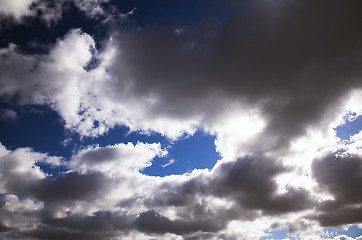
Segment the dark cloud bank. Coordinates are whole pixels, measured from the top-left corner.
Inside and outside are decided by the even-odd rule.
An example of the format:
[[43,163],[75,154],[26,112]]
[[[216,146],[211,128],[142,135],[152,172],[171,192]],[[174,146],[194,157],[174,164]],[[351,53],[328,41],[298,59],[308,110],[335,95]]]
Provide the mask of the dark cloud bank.
[[[359,67],[362,59],[360,47],[361,33],[360,1],[352,1],[347,4],[342,4],[338,1],[299,2],[275,1],[251,1],[241,7],[240,11],[221,23],[215,23],[215,19],[207,19],[201,25],[186,27],[182,34],[175,34],[172,27],[156,27],[139,31],[120,32],[119,37],[120,61],[115,61],[112,70],[115,76],[131,76],[134,93],[141,96],[154,93],[161,97],[160,106],[156,106],[157,114],[173,115],[178,118],[203,111],[206,122],[220,112],[216,108],[225,108],[222,103],[223,98],[237,99],[249,106],[261,108],[268,123],[266,131],[271,139],[266,145],[270,148],[285,145],[293,137],[304,133],[307,126],[318,123],[326,116],[333,117],[335,108],[350,90],[361,87],[361,71]],[[124,62],[125,66],[120,68],[119,62]],[[119,88],[123,87],[121,78]],[[216,95],[217,99],[209,100]]]
[[[214,234],[224,229],[229,221],[236,220],[254,220],[263,216],[280,216],[289,213],[316,208],[315,214],[305,217],[316,220],[323,226],[337,226],[342,224],[357,223],[361,221],[360,194],[356,189],[360,189],[362,174],[362,157],[353,156],[335,157],[334,153],[320,159],[316,159],[313,164],[313,175],[320,187],[325,189],[334,196],[336,200],[317,203],[308,191],[291,187],[287,189],[287,193],[277,193],[277,185],[273,177],[289,170],[270,159],[259,157],[251,157],[241,158],[233,162],[220,164],[213,175],[206,174],[200,175],[178,184],[171,181],[166,181],[151,195],[139,200],[149,210],[132,213],[122,210],[107,210],[94,212],[91,216],[75,214],[70,210],[82,202],[93,204],[104,200],[102,195],[107,194],[111,188],[120,183],[99,173],[82,174],[74,172],[60,174],[53,181],[49,177],[31,180],[9,175],[3,176],[9,179],[5,185],[6,193],[16,194],[20,198],[27,198],[42,202],[44,206],[38,209],[19,211],[19,217],[24,218],[37,219],[37,225],[35,229],[22,231],[1,225],[2,236],[6,237],[23,239],[29,237],[37,239],[111,239],[116,236],[128,236],[133,230],[156,236],[169,233],[187,237],[194,236],[207,232]],[[210,207],[208,200],[199,201],[210,197],[226,199],[230,206]],[[4,195],[1,199],[1,217],[5,222],[8,215],[15,215],[4,205],[11,200]],[[176,207],[178,218],[174,220],[162,215],[159,210]],[[137,202],[119,202],[119,207],[127,209]],[[56,212],[67,210],[67,216],[57,217]],[[5,172],[12,172],[8,169],[1,169]],[[294,229],[292,224],[289,229]]]
[[[306,188],[287,187],[283,193],[278,191],[277,176],[294,171],[274,155],[289,148],[291,140],[306,133],[308,127],[323,127],[339,114],[338,109],[351,91],[362,87],[362,26],[362,1],[333,1],[247,1],[241,5],[233,2],[222,3],[239,10],[222,20],[207,14],[200,23],[183,26],[173,25],[150,25],[141,30],[132,28],[114,31],[111,44],[116,50],[116,56],[106,69],[112,79],[97,89],[98,96],[119,104],[127,97],[139,99],[155,96],[158,100],[149,106],[144,115],[151,119],[161,116],[181,122],[198,117],[198,127],[212,127],[230,103],[236,101],[246,108],[257,108],[267,124],[262,133],[250,143],[248,150],[251,154],[220,163],[211,171],[189,176],[180,180],[153,178],[137,173],[126,173],[122,176],[108,176],[98,169],[84,172],[74,169],[60,174],[55,178],[36,172],[36,160],[25,173],[22,169],[27,158],[20,149],[0,156],[0,236],[5,239],[162,239],[237,239],[234,235],[223,232],[232,220],[255,221],[261,218],[278,218],[305,213],[302,218],[321,226],[337,226],[362,222],[362,157],[356,153],[349,153],[347,148],[315,158],[311,166],[311,176],[316,185],[314,191],[329,193],[333,198],[322,201]],[[22,59],[8,59],[6,54],[2,54],[0,60],[2,64],[0,76],[0,96],[5,99],[20,99],[21,104],[31,103],[39,95],[47,95],[47,89],[26,69],[38,70],[36,66],[21,66]],[[109,148],[98,151],[90,151],[82,156],[88,161],[101,165],[119,157]],[[131,183],[139,181],[146,185],[148,181],[154,181],[152,195],[133,188]],[[107,198],[110,193],[118,197],[133,195],[115,203]],[[298,223],[289,223],[289,230],[308,228]],[[229,204],[220,206],[215,203],[217,199]],[[12,69],[8,67],[19,60],[18,65]],[[39,86],[36,91],[29,91],[29,87]],[[87,210],[92,206],[99,206],[95,211]],[[10,82],[13,89],[6,89]],[[122,95],[126,88],[128,96]],[[28,74],[32,77],[24,81]],[[27,207],[17,207],[20,203]]]

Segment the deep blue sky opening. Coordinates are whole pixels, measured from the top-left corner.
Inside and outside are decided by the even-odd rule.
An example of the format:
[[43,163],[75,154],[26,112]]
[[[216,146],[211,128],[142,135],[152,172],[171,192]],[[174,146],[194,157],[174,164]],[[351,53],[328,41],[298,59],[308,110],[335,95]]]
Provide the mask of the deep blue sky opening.
[[131,142],[135,144],[138,142],[150,143],[159,142],[164,146],[168,145],[169,140],[160,134],[151,132],[152,133],[131,132],[128,127],[121,125],[116,126],[103,135],[96,137],[81,137],[78,133],[70,131],[64,128],[64,122],[57,112],[46,106],[30,105],[19,107],[15,107],[5,103],[1,103],[1,109],[14,111],[17,115],[16,119],[10,119],[0,118],[0,142],[9,149],[12,150],[19,148],[29,147],[38,152],[47,153],[51,156],[60,156],[67,159],[79,150],[87,146],[96,144],[102,147],[119,143],[126,143]]
[[70,155],[72,151],[66,148],[62,143],[66,136],[66,131],[64,127],[63,121],[58,114],[47,106],[31,105],[16,107],[3,103],[0,105],[2,109],[7,109],[16,112],[16,119],[4,119],[4,117],[0,119],[1,124],[0,125],[0,142],[9,149],[12,150],[19,148],[29,147],[38,152],[47,153],[54,156],[63,156],[65,157]]
[[[153,133],[131,132],[128,127],[121,125],[117,125],[113,128],[103,135],[96,137],[82,137],[78,134],[70,131],[64,128],[64,122],[60,116],[53,110],[47,106],[29,105],[21,108],[2,103],[1,108],[14,111],[17,115],[16,119],[1,119],[0,130],[0,142],[8,149],[13,150],[19,148],[29,147],[37,152],[46,153],[50,156],[56,156],[61,157],[66,161],[70,159],[74,154],[88,146],[97,145],[101,147],[122,143],[127,143],[132,142],[135,146],[138,142],[149,143],[160,143],[163,149],[168,149],[168,155],[164,157],[156,157],[153,161],[153,165],[145,169],[142,173],[153,176],[163,176],[177,174],[183,174],[191,171],[195,169],[211,169],[221,157],[216,151],[214,143],[216,137],[199,130],[194,135],[190,136],[185,135],[176,141],[172,141],[158,133]],[[36,164],[45,172],[54,176],[59,173],[68,170],[64,167],[53,167],[44,163]]]
[[153,176],[158,176],[177,175],[186,173],[191,171],[195,169],[204,169],[206,168],[210,170],[220,158],[220,154],[216,151],[214,142],[216,137],[200,130],[193,135],[186,137],[172,143],[169,148],[167,156],[162,158],[156,157],[153,161],[153,165],[145,169],[142,173]]

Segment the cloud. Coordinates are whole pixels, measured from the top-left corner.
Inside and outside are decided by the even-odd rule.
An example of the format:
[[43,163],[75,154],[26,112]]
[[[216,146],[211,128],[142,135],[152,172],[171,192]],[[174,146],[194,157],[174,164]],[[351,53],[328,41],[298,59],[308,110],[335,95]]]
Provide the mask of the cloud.
[[362,237],[357,237],[355,238],[349,237],[345,235],[339,235],[341,236],[337,236],[332,239],[333,240],[361,240],[362,238]]
[[361,206],[362,196],[356,189],[361,188],[362,172],[362,159],[360,155],[350,153],[345,150],[339,150],[341,151],[331,153],[320,159],[315,160],[312,166],[314,176],[319,185],[322,189],[327,191],[332,195],[333,199],[322,202],[319,207],[320,212],[316,218],[325,226],[333,226],[351,223],[357,223],[362,221],[361,214]]
[[[303,189],[296,189],[290,186],[285,193],[281,194],[277,193],[277,185],[274,179],[275,176],[287,170],[287,169],[271,160],[254,157],[246,157],[238,159],[234,162],[220,164],[213,169],[213,174],[208,174],[200,175],[185,182],[180,185],[170,186],[166,182],[164,186],[169,188],[167,192],[161,195],[162,204],[179,205],[184,206],[196,202],[197,195],[204,196],[212,196],[223,199],[225,198],[232,202],[239,204],[241,208],[245,209],[246,217],[250,214],[251,219],[259,214],[251,214],[246,210],[261,210],[262,214],[268,215],[299,211],[313,207],[313,200],[309,192]],[[234,205],[235,209],[235,213],[239,212],[238,206]],[[224,215],[233,218],[231,212]],[[186,210],[190,214],[194,210]],[[237,214],[233,217],[242,217]],[[221,219],[221,213],[217,214]]]
[[[6,195],[0,201],[2,214],[0,220],[3,224],[4,233],[19,237],[32,236],[38,239],[45,239],[54,236],[63,236],[85,239],[90,236],[94,239],[111,239],[116,236],[132,236],[136,233],[148,236],[181,236],[185,239],[189,238],[234,237],[228,228],[233,221],[253,222],[266,217],[269,226],[271,218],[283,216],[286,222],[292,216],[300,220],[288,225],[290,231],[304,231],[314,219],[324,226],[334,226],[359,222],[359,197],[348,199],[348,190],[338,187],[344,183],[330,181],[326,176],[334,177],[333,170],[343,171],[361,159],[346,155],[344,160],[337,158],[336,167],[327,162],[336,160],[328,156],[314,161],[313,168],[313,176],[321,188],[332,192],[341,207],[335,208],[322,208],[326,202],[316,203],[311,189],[288,186],[284,192],[280,192],[275,177],[292,170],[275,160],[259,156],[246,156],[230,162],[220,162],[211,170],[195,170],[190,175],[170,176],[162,178],[146,176],[137,171],[129,171],[128,167],[134,167],[137,162],[146,163],[161,150],[158,144],[121,144],[113,146],[84,149],[73,156],[69,164],[75,170],[61,173],[53,179],[42,172],[36,166],[36,162],[49,158],[46,154],[35,153],[28,149],[7,150],[3,147],[1,151],[1,173],[3,186],[1,192]],[[118,174],[108,175],[112,167],[122,169]],[[328,173],[318,173],[319,167]],[[351,178],[358,178],[358,174],[351,174]],[[112,164],[106,168],[101,168],[105,164]],[[345,176],[346,182],[351,181]]]
[[[290,140],[302,135],[311,127],[323,128],[326,120],[336,117],[342,110],[343,98],[356,88],[360,88],[359,77],[359,40],[359,14],[352,5],[338,7],[338,1],[329,2],[322,12],[319,3],[294,3],[280,2],[272,4],[262,1],[248,3],[245,10],[236,13],[216,27],[210,22],[188,27],[181,35],[174,34],[173,26],[156,26],[139,31],[131,29],[114,35],[105,52],[98,54],[101,64],[90,72],[82,68],[93,58],[89,48],[94,42],[89,35],[76,30],[59,40],[45,61],[20,54],[10,48],[3,51],[9,64],[22,63],[24,67],[16,71],[4,70],[4,76],[12,77],[1,95],[13,95],[18,91],[24,102],[51,103],[65,120],[67,127],[85,135],[101,135],[116,124],[125,124],[133,130],[156,131],[173,138],[180,136],[185,132],[193,133],[197,127],[219,132],[216,127],[218,123],[233,116],[233,112],[243,109],[254,114],[263,121],[263,134],[259,134],[261,139],[255,139],[257,145],[250,143],[249,151],[267,151],[288,146]],[[26,75],[26,85],[21,83],[21,73]],[[65,84],[59,85],[60,79],[65,79]],[[25,89],[33,89],[34,93],[27,93]],[[99,125],[95,126],[93,121],[99,121]],[[343,59],[350,59],[347,64]]]
[[3,145],[0,145],[0,159],[1,163],[0,170],[2,174],[0,176],[1,182],[0,189],[2,193],[8,192],[9,186],[13,186],[17,188],[24,188],[24,183],[29,184],[44,179],[45,175],[37,165],[36,167],[36,163],[42,162],[47,163],[51,165],[59,165],[61,159],[54,157],[49,157],[45,154],[37,153],[28,148],[22,148],[11,151],[7,150]]
[[349,207],[337,208],[336,210],[332,209],[330,211],[324,212],[318,215],[317,218],[323,226],[336,226],[340,225],[357,223],[361,222],[361,218],[362,208],[359,206],[355,207]]
[[315,177],[318,183],[323,187],[327,189],[334,197],[336,202],[345,202],[354,203],[358,202],[362,200],[362,195],[358,192],[355,191],[356,188],[361,187],[362,173],[361,165],[362,159],[360,156],[348,153],[343,150],[331,153],[323,158],[315,161],[312,167]]
[[175,160],[174,159],[170,159],[169,162],[166,163],[160,166],[164,167],[163,168],[167,167],[175,162]]
[[22,1],[0,0],[0,14],[6,17],[11,19],[10,23],[13,24],[21,23],[26,24],[25,17],[39,18],[41,20],[46,23],[48,27],[55,26],[62,17],[64,13],[68,11],[72,7],[76,8],[86,15],[89,19],[96,18],[105,18],[109,17],[110,13],[106,12],[104,8],[102,7],[102,3],[110,2],[107,0],[62,0],[58,1],[54,0],[26,0]]
[[151,166],[151,162],[154,157],[158,156],[162,157],[168,152],[161,149],[160,144],[150,144],[138,143],[135,145],[129,143],[127,144],[120,144],[112,146],[88,148],[81,151],[76,155],[72,159],[68,164],[71,169],[75,169],[81,172],[85,172],[98,171],[113,176],[122,175],[126,171],[132,171],[137,172],[147,167]]
[[[187,174],[153,178],[139,172],[152,164],[152,159],[166,154],[160,143],[122,143],[104,147],[88,146],[72,155],[68,161],[26,148],[9,150],[0,144],[0,237],[7,239],[66,239],[220,239],[253,239],[261,237],[271,225],[276,229],[287,228],[289,234],[300,233],[306,240],[319,238],[323,226],[336,226],[361,222],[362,194],[356,190],[362,188],[361,153],[361,134],[356,134],[348,146],[338,140],[333,130],[349,110],[361,115],[360,98],[361,94],[360,0],[341,5],[340,1],[312,2],[267,1],[249,1],[224,19],[216,21],[206,15],[201,23],[181,27],[176,24],[154,25],[139,29],[132,28],[110,29],[112,38],[104,40],[104,48],[97,50],[95,39],[80,29],[71,30],[52,45],[48,54],[24,55],[14,43],[0,50],[0,97],[5,101],[20,105],[35,104],[46,104],[59,113],[67,130],[79,133],[81,137],[102,135],[115,126],[121,125],[146,133],[154,131],[173,140],[201,129],[216,136],[215,144],[222,157],[212,169],[195,170]],[[74,1],[76,5],[95,19],[97,14],[102,14],[101,1]],[[69,168],[55,176],[45,174],[38,165],[40,163]],[[86,68],[94,59],[99,59],[99,64],[93,68]],[[183,29],[176,35],[174,29]]]
[[288,170],[283,167],[273,162],[273,160],[253,158],[246,157],[246,158],[237,160],[236,162],[222,165],[220,168],[219,178],[211,185],[216,187],[213,190],[216,194],[225,195],[233,195],[241,206],[253,209],[258,209],[262,210],[263,214],[274,214],[302,210],[311,207],[313,201],[307,190],[301,189],[296,189],[289,186],[284,194],[277,194],[277,185],[273,178],[274,176]]
[[4,109],[0,111],[0,120],[11,121],[15,121],[17,118],[17,113],[15,111],[7,109]]
[[[15,227],[19,228],[16,232],[21,235],[35,237],[39,239],[55,236],[86,238],[89,234],[87,228],[93,225],[93,239],[110,238],[120,232],[124,235],[131,231],[138,231],[148,234],[160,234],[193,235],[198,232],[211,232],[215,233],[225,228],[229,221],[236,219],[255,219],[258,215],[256,209],[269,208],[262,204],[256,206],[240,203],[238,197],[242,195],[253,195],[252,191],[259,192],[258,186],[264,187],[267,193],[275,190],[274,183],[265,183],[252,173],[243,180],[255,180],[255,187],[243,187],[238,183],[241,179],[233,175],[231,168],[251,173],[261,166],[250,159],[241,159],[234,163],[220,165],[217,176],[213,176],[207,171],[195,172],[189,175],[160,178],[145,176],[138,172],[129,172],[126,165],[117,166],[126,172],[118,175],[108,176],[108,172],[100,170],[99,165],[111,163],[115,164],[131,158],[135,162],[143,160],[149,161],[150,155],[155,156],[154,148],[160,152],[159,145],[152,144],[148,145],[144,144],[138,145],[128,144],[101,148],[86,149],[75,155],[71,161],[79,161],[73,164],[84,163],[83,170],[89,167],[88,171],[79,172],[71,171],[60,173],[54,178],[46,175],[35,165],[39,158],[48,158],[45,154],[34,153],[29,149],[19,149],[12,151],[4,149],[1,159],[2,167],[1,172],[3,187],[1,193],[8,197],[3,198],[5,227],[10,229]],[[277,166],[266,166],[265,175],[272,176],[284,168]],[[171,207],[175,207],[176,220],[167,210]],[[297,209],[286,207],[286,211],[293,211]],[[223,190],[227,185],[231,185],[231,189]],[[234,196],[232,189],[240,192]],[[299,196],[299,201],[303,201],[303,197]],[[96,165],[86,165],[90,163],[96,163]],[[275,200],[265,199],[266,202]],[[150,209],[145,212],[141,209]],[[255,169],[250,164],[255,164]],[[132,200],[127,204],[127,199]]]
[[[37,222],[38,211],[43,208],[43,204],[29,199],[19,199],[16,195],[12,194],[6,194],[1,196],[0,201],[0,209],[1,215],[0,220],[2,224],[3,233],[6,234],[16,229],[27,230],[32,228]],[[12,234],[9,235],[12,236]]]
[[136,228],[143,232],[158,233],[158,234],[170,232],[170,233],[174,233],[179,235],[183,235],[187,233],[200,231],[205,232],[215,232],[221,229],[223,227],[218,225],[214,219],[207,219],[199,221],[191,222],[184,222],[181,220],[175,220],[173,221],[151,210],[146,212],[141,213],[135,222]]
[[22,16],[27,15],[31,15],[30,5],[36,1],[34,0],[15,1],[7,0],[1,0],[0,3],[0,13],[13,16],[15,19],[19,21]]
[[96,18],[101,16],[108,15],[108,12],[107,14],[102,6],[102,3],[107,3],[110,1],[108,0],[73,0],[74,4],[89,17],[92,18]]
[[[246,9],[226,20],[217,32],[205,33],[206,26],[194,27],[180,35],[176,35],[167,27],[152,28],[141,31],[130,31],[120,34],[117,46],[119,53],[109,69],[118,80],[111,85],[119,92],[131,78],[131,91],[139,96],[154,96],[157,115],[165,115],[179,119],[195,116],[207,121],[220,113],[219,109],[224,109],[223,100],[230,99],[241,102],[260,109],[267,124],[263,137],[265,144],[258,144],[258,148],[285,145],[290,139],[303,133],[308,126],[319,123],[327,116],[333,115],[329,108],[340,104],[341,97],[356,87],[362,87],[355,79],[360,77],[358,63],[360,58],[355,50],[360,48],[357,34],[359,14],[350,6],[339,6],[337,1],[329,2],[327,7],[321,11],[321,5],[313,3],[289,3],[285,2],[271,3],[260,1],[249,4]],[[193,44],[192,49],[185,47],[189,43]],[[343,62],[346,58],[350,59],[349,64]],[[345,84],[340,85],[341,78]],[[331,18],[328,16],[341,16]]]

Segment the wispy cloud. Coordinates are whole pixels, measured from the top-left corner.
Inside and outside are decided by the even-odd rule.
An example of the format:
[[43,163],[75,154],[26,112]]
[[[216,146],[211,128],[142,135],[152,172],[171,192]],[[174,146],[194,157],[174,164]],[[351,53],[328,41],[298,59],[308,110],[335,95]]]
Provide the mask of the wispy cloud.
[[164,168],[174,163],[176,161],[174,159],[170,159],[169,162],[168,161],[167,163],[160,165]]

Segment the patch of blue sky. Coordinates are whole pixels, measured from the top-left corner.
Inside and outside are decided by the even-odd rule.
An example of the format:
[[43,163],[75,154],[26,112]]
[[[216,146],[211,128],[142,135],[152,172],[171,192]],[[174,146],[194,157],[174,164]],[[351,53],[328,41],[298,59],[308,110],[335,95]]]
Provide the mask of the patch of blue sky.
[[111,128],[108,132],[103,135],[96,137],[82,137],[82,141],[77,134],[74,139],[79,142],[85,146],[97,144],[101,147],[112,145],[119,143],[127,143],[132,142],[135,146],[138,142],[149,143],[160,143],[162,147],[166,147],[169,144],[170,140],[158,133],[153,132],[145,133],[138,131],[130,132],[129,128],[123,125],[116,125],[115,127]]
[[130,132],[128,127],[124,126],[117,126],[111,129],[104,135],[97,137],[85,137],[81,138],[77,133],[70,132],[64,128],[64,123],[60,116],[54,111],[48,107],[44,106],[27,106],[24,108],[12,108],[17,114],[16,120],[0,120],[0,142],[9,149],[13,150],[17,148],[29,147],[38,152],[47,153],[51,156],[59,156],[68,159],[78,150],[90,145],[98,145],[102,147],[119,143],[126,143],[131,142],[135,145],[138,141],[141,142],[150,143],[159,142],[163,145],[167,145],[169,140],[157,133],[144,134],[137,132]]
[[[101,147],[122,143],[132,142],[134,145],[138,142],[149,143],[160,143],[163,149],[168,149],[168,155],[162,158],[160,157],[153,158],[153,165],[142,172],[146,174],[154,176],[163,176],[175,174],[182,174],[196,169],[212,168],[221,156],[216,152],[214,142],[216,137],[200,131],[191,136],[185,136],[176,141],[172,141],[158,133],[154,133],[130,132],[128,127],[120,125],[111,129],[104,135],[97,137],[85,137],[81,138],[78,134],[67,131],[64,127],[63,121],[57,113],[48,107],[44,106],[28,106],[24,108],[16,108],[4,105],[3,108],[11,109],[17,113],[17,120],[0,120],[0,142],[7,148],[11,150],[24,147],[29,147],[38,152],[46,153],[50,156],[56,156],[63,157],[66,161],[79,150],[92,145],[97,145]],[[54,176],[63,171],[68,170],[63,167],[52,167],[44,162],[37,165],[45,172]]]
[[[214,4],[217,0],[211,0],[189,1],[180,0],[168,1],[157,0],[153,1],[141,0],[136,5],[134,1],[131,1],[132,5],[136,10],[134,15],[137,19],[141,27],[148,24],[160,24],[158,25],[173,23],[192,24],[199,23],[201,20],[202,12],[206,10],[208,5]],[[120,1],[113,1],[114,5],[115,4]],[[124,5],[122,1],[120,5]]]
[[[323,233],[321,236],[322,239],[332,239],[337,236],[341,235],[345,235],[349,237],[354,238],[361,236],[362,236],[362,229],[357,226],[359,225],[353,225],[348,227],[348,229],[340,229],[331,227],[325,228],[323,229]],[[266,231],[267,236],[264,236],[260,238],[260,240],[283,239],[298,240],[302,239],[299,235],[295,235],[287,233],[287,228],[277,230],[273,231]]]
[[328,228],[324,228],[324,232],[322,236],[323,239],[332,239],[336,236],[343,235],[350,236],[348,237],[355,238],[361,236],[362,236],[362,229],[357,225],[351,225],[353,226],[349,226],[348,229],[341,229],[329,227]]
[[70,155],[72,151],[66,148],[62,143],[67,134],[62,120],[56,112],[45,106],[28,105],[21,108],[17,107],[6,106],[6,104],[1,104],[2,108],[10,109],[15,112],[17,115],[16,119],[0,119],[0,142],[7,148],[11,150],[18,148],[30,147],[35,151],[45,153],[55,156],[61,156],[65,157]]
[[[21,108],[19,107],[13,107],[6,104],[1,104],[1,108],[6,109],[10,109],[16,113],[16,119],[0,119],[0,141],[7,149],[12,150],[19,148],[23,148],[27,147],[31,148],[36,152],[46,153],[50,156],[58,156],[66,159],[72,154],[72,150],[71,146],[66,146],[62,143],[66,137],[66,131],[62,120],[58,114],[48,107],[36,105],[28,105]],[[69,170],[64,166],[59,166],[55,167],[40,161],[37,165],[46,173],[55,176],[62,172]]]
[[272,231],[267,231],[265,232],[267,236],[264,236],[260,238],[260,240],[264,240],[279,239],[288,239],[288,238],[292,240],[297,240],[302,239],[297,235],[295,236],[287,233],[287,228],[285,228],[281,229]]
[[356,114],[354,113],[347,116],[345,117],[347,118],[345,124],[337,127],[335,130],[338,137],[342,140],[349,140],[351,136],[352,136],[358,133],[362,130],[362,116],[356,116]]
[[143,173],[148,175],[155,176],[162,176],[183,174],[191,171],[195,169],[211,169],[220,158],[220,154],[216,152],[215,145],[215,136],[211,135],[199,130],[195,134],[191,136],[187,136],[171,143],[168,148],[168,153],[164,158],[157,157],[153,159],[153,163],[149,168],[144,169]]

